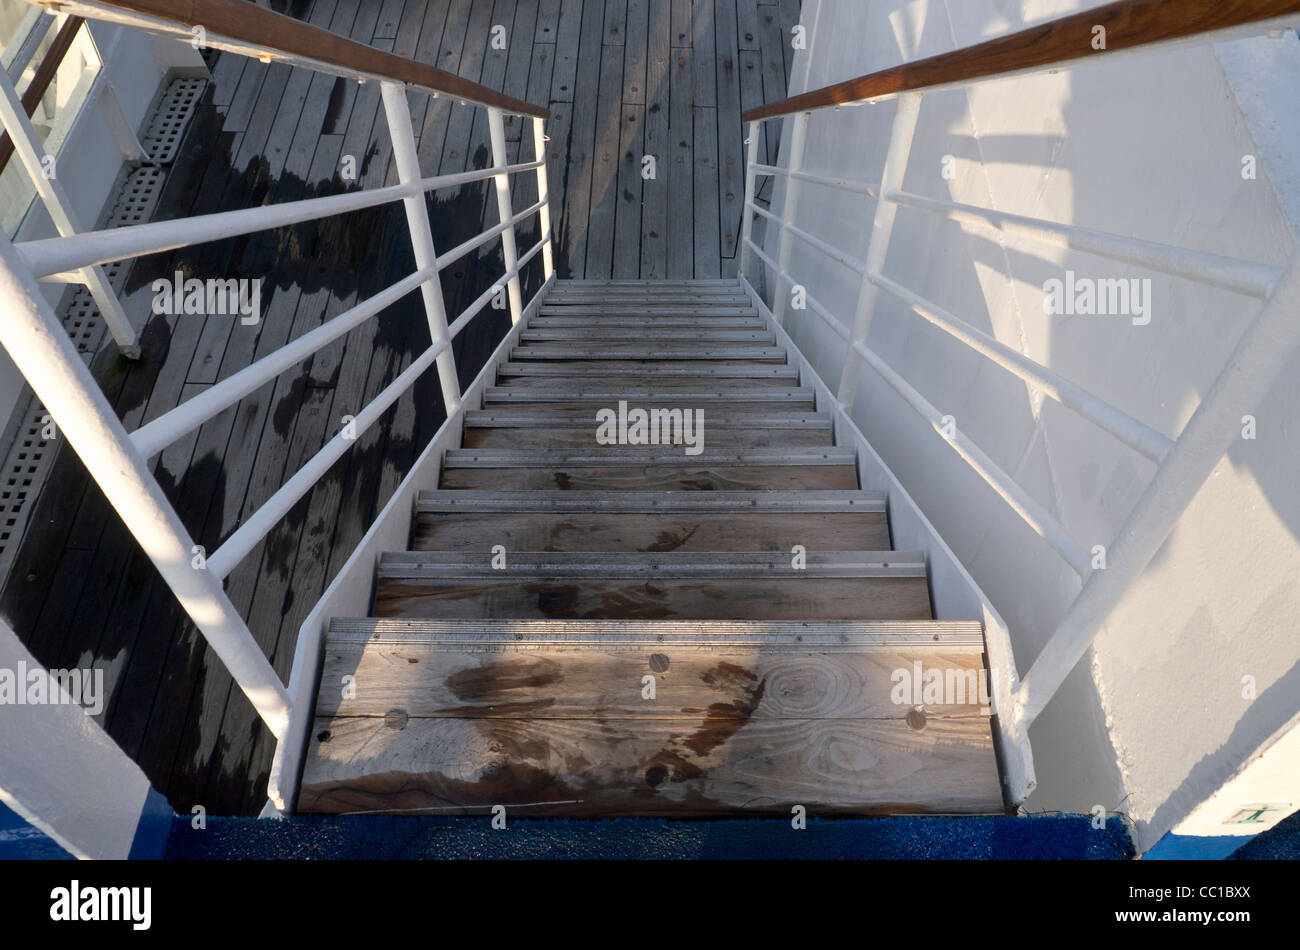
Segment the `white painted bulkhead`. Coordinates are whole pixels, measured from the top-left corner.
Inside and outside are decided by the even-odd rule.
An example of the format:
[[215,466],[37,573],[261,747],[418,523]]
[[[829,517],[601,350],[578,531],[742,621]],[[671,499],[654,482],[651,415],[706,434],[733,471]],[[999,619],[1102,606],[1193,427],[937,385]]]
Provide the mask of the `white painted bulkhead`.
[[[1087,812],[1099,805],[1131,816],[1140,853],[1194,812],[1292,722],[1300,695],[1300,643],[1292,621],[1300,610],[1300,444],[1293,421],[1300,402],[1300,372],[1291,371],[1253,412],[1257,438],[1241,440],[1221,464],[1030,733],[1039,784],[1027,810]],[[1163,51],[925,95],[903,191],[1285,267],[1294,255],[1300,134],[1295,111],[1300,43],[1291,34]],[[906,207],[899,212],[883,274],[1173,438],[1180,432],[1260,306],[1251,298],[1109,260],[955,223]],[[1048,510],[1085,551],[1110,543],[1155,471],[1155,464],[946,335],[882,292],[867,343]],[[1023,676],[1080,589],[1074,573],[869,366],[851,410],[856,423],[1005,618]],[[1095,5],[1083,0],[804,0],[807,50],[796,52],[792,94],[974,43]],[[811,173],[879,183],[896,101],[813,113],[803,167]],[[1150,278],[1150,316],[1051,316],[1044,311],[1045,284],[1072,271],[1080,278]],[[875,200],[805,183],[795,224],[860,261],[865,257]],[[860,277],[796,240],[789,273],[833,314],[851,326]],[[786,329],[833,389],[848,348],[813,312],[786,309]],[[1293,809],[1300,801],[1296,767],[1273,785]],[[775,259],[778,239],[769,225],[764,250]],[[772,207],[779,212],[784,189],[778,179]]]
[[[92,230],[98,223],[123,168],[125,157],[114,133],[114,113],[119,107],[126,124],[138,137],[157,98],[161,84],[170,76],[205,75],[207,71],[199,52],[188,45],[154,36],[141,30],[90,20],[81,29],[88,30],[103,64],[57,155],[57,177],[83,230]],[[25,381],[6,353],[0,350],[0,429],[4,426],[21,398]],[[37,240],[58,235],[50,217],[37,197],[12,239],[16,241]],[[66,287],[52,283],[44,286],[46,299],[55,307]],[[21,164],[16,155],[10,162],[16,168]]]

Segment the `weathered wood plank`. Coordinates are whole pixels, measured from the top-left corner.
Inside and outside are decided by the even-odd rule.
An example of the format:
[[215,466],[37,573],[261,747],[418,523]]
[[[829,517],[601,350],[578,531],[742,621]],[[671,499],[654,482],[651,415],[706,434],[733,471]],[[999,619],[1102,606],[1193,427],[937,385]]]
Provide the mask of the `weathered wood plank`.
[[[498,652],[467,652],[420,637],[363,642],[331,639],[326,646],[317,717],[384,717],[390,710],[402,709],[409,718],[580,719],[614,720],[691,719],[715,704],[731,706],[737,681],[766,684],[747,715],[750,722],[804,719],[911,719],[920,722],[909,690],[901,703],[893,674],[901,669],[911,676],[915,656],[897,652],[810,654],[759,646],[740,648],[721,642],[709,649],[686,650],[648,645],[608,652],[598,644],[571,648],[549,644],[514,651],[504,644]],[[982,655],[975,652],[926,654],[921,669],[951,676],[954,688],[947,697],[937,690],[938,703],[924,707],[925,720],[988,716],[988,702],[981,703]],[[643,676],[654,675],[657,690],[653,701],[643,697]],[[356,691],[347,695],[338,686],[353,676]]]
[[622,468],[565,466],[551,471],[533,468],[443,469],[440,488],[515,491],[550,490],[635,491],[738,491],[761,490],[853,490],[859,488],[856,465],[806,467],[721,465],[717,466],[673,466],[620,467]]
[[441,619],[525,619],[529,618],[759,620],[919,620],[931,618],[927,584],[924,578],[877,579],[760,577],[751,579],[701,580],[674,578],[598,580],[587,576],[529,579],[507,576],[499,580],[378,579],[373,614],[382,617],[435,617]]
[[667,261],[666,276],[671,279],[688,279],[695,277],[694,240],[693,144],[694,128],[692,99],[694,78],[689,49],[673,48],[669,66],[670,108],[668,135],[668,167],[660,170],[667,173],[668,201],[671,213],[667,222]]
[[[594,422],[584,428],[548,429],[469,428],[465,430],[462,445],[466,448],[574,449],[595,447],[596,426]],[[831,433],[824,430],[741,430],[735,429],[715,430],[710,426],[703,440],[708,446],[734,452],[744,452],[775,449],[783,447],[800,448],[832,445]],[[677,441],[668,444],[683,445],[679,433]]]
[[[320,719],[313,728],[299,809],[312,813],[427,809],[434,814],[452,814],[458,807],[482,812],[499,803],[520,816],[707,816],[738,812],[790,816],[792,804],[803,804],[811,814],[946,813],[998,813],[1003,809],[988,725],[982,719],[933,719],[918,733],[902,720],[813,720],[755,721],[701,717],[684,720],[635,720],[603,725],[592,720],[411,719],[394,729],[401,720],[375,717]],[[741,713],[753,700],[756,684],[740,688],[732,707]]]
[[621,102],[623,55],[624,49],[621,44],[601,47],[591,188],[586,245],[586,275],[590,277],[613,276],[616,218],[619,202],[620,144],[624,114]]
[[890,535],[883,514],[732,512],[724,513],[612,514],[596,513],[467,514],[419,513],[411,548],[418,551],[489,551],[498,543],[510,551],[774,551],[789,552],[795,544],[815,544],[840,549],[887,549]]

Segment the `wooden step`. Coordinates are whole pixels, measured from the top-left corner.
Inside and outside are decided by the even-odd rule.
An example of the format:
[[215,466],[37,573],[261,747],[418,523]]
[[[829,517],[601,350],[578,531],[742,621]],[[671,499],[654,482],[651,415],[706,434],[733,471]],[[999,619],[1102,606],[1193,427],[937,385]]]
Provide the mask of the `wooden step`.
[[[901,813],[999,813],[1003,808],[986,708],[976,696],[924,708],[894,701],[896,671],[914,672],[916,662],[972,682],[981,676],[982,639],[978,623],[899,622],[869,623],[511,621],[507,623],[376,619],[334,621],[327,637],[321,686],[298,806],[301,812],[483,813],[503,803],[511,817],[788,815],[799,804],[812,816]],[[646,676],[656,686],[653,700],[644,699]],[[357,685],[345,695],[338,686],[345,676]]]
[[680,304],[635,302],[623,304],[573,304],[562,306],[543,304],[540,310],[540,316],[559,316],[588,315],[598,319],[609,315],[640,316],[645,324],[652,324],[658,317],[688,316],[706,319],[713,317],[752,317],[758,314],[753,305],[737,306],[709,306],[705,308],[698,304],[684,303]]
[[667,342],[679,345],[707,345],[735,343],[744,343],[771,347],[775,345],[775,335],[769,331],[749,329],[720,329],[633,327],[614,327],[595,326],[586,328],[548,328],[523,330],[519,338],[523,344],[541,343],[588,342],[598,344],[610,342]]
[[631,408],[656,409],[678,409],[697,408],[703,410],[715,405],[736,406],[766,404],[785,409],[815,409],[816,391],[813,387],[766,386],[751,380],[714,380],[708,388],[676,387],[669,384],[649,386],[627,384],[619,386],[587,386],[585,379],[568,386],[542,385],[532,381],[505,386],[489,386],[484,391],[483,400],[485,408],[492,404],[525,405],[552,405],[582,408],[587,406],[617,408],[622,400]]
[[[587,421],[582,427],[516,428],[490,427],[481,428],[465,427],[462,437],[462,448],[517,449],[583,451],[600,447],[596,439],[597,427],[590,414]],[[832,432],[823,428],[765,429],[720,429],[709,425],[705,442],[709,447],[737,454],[768,450],[825,447],[833,445]],[[686,446],[685,432],[673,432],[668,447]]]
[[684,463],[679,459],[659,464],[609,466],[598,464],[567,465],[559,461],[538,467],[469,468],[444,466],[440,476],[440,487],[444,489],[520,491],[546,490],[631,491],[679,491],[856,490],[859,486],[855,464],[804,466],[773,464],[694,464],[695,460]]
[[603,342],[587,346],[560,344],[539,344],[511,347],[510,361],[540,360],[577,361],[602,360],[682,361],[695,360],[709,361],[734,360],[787,363],[787,355],[784,348],[739,344],[696,346],[685,346],[669,344],[622,343]]
[[498,380],[522,378],[567,377],[609,377],[638,378],[646,381],[677,377],[706,377],[712,379],[781,379],[797,385],[799,377],[799,367],[782,364],[723,362],[690,362],[591,361],[587,362],[546,362],[504,363],[498,367]]
[[524,377],[508,377],[498,381],[498,387],[519,389],[528,388],[566,390],[596,390],[615,392],[628,388],[665,394],[678,391],[698,392],[721,388],[773,389],[796,390],[801,388],[797,380],[788,376],[762,375],[743,377],[716,377],[708,374],[659,376],[635,374],[619,375],[593,375],[583,374],[576,377],[550,376]]
[[[738,408],[721,409],[706,418],[710,431],[725,429],[817,429],[829,432],[833,431],[833,422],[829,414],[812,411],[798,411]],[[542,409],[536,410],[522,410],[511,407],[500,407],[491,409],[466,410],[465,426],[476,428],[498,427],[515,428],[522,427],[539,428],[572,428],[595,423],[595,414],[591,409],[569,410]]]
[[596,289],[602,292],[625,290],[658,290],[687,289],[702,292],[734,292],[743,286],[737,279],[704,279],[700,280],[686,279],[652,280],[624,279],[611,279],[573,280],[556,280],[549,293],[556,294],[568,292],[577,289]]
[[533,317],[528,323],[528,329],[581,328],[599,328],[655,329],[672,328],[736,329],[750,329],[761,330],[766,326],[759,316],[674,315],[648,318],[644,315],[613,315],[607,314],[596,316],[580,313],[570,314],[566,312],[562,315]]
[[885,550],[891,545],[883,495],[866,492],[685,492],[663,493],[613,492],[473,492],[441,491],[419,494],[412,548],[421,551],[490,551],[497,543],[518,551],[791,551],[794,545],[810,543],[842,550]]
[[672,552],[634,553],[506,552],[506,568],[494,569],[492,552],[391,552],[380,557],[373,614],[382,617],[434,617],[446,619],[666,619],[843,620],[858,619],[923,620],[932,617],[923,556],[904,552],[808,551],[804,566],[796,566],[789,552]]
[[444,469],[487,468],[620,467],[671,466],[695,467],[712,465],[806,467],[836,467],[856,464],[856,455],[853,449],[836,447],[798,452],[775,451],[748,453],[728,453],[705,451],[695,457],[666,446],[630,446],[599,446],[591,450],[577,453],[557,451],[449,449],[444,453]]

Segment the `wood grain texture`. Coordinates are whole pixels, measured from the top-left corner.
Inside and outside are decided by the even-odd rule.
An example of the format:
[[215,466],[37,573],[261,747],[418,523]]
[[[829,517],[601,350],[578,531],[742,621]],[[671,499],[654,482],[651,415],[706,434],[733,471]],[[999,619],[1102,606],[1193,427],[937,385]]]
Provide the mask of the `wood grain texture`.
[[787,466],[697,466],[678,465],[612,468],[592,467],[567,467],[550,470],[519,468],[471,469],[443,469],[440,486],[445,489],[548,490],[709,491],[788,490],[852,490],[858,487],[856,465],[843,465],[806,468]]
[[980,718],[932,719],[918,732],[901,720],[748,720],[743,716],[759,687],[751,683],[737,690],[734,717],[598,722],[593,720],[411,719],[366,717],[317,719],[309,749],[299,807],[304,812],[415,811],[452,815],[463,809],[481,813],[500,803],[516,816],[713,816],[733,814],[790,816],[792,804],[803,804],[811,814],[1000,813],[1002,804],[988,723]]
[[725,513],[605,514],[594,512],[555,514],[525,513],[497,514],[469,514],[419,513],[411,548],[426,551],[489,551],[497,543],[512,551],[790,551],[794,544],[808,544],[809,540],[836,549],[888,549],[890,540],[884,513]]
[[[921,670],[937,670],[956,685],[946,703],[916,706],[910,690],[900,690],[898,672],[913,676],[914,656],[887,652],[800,653],[757,646],[743,649],[722,643],[708,650],[650,646],[606,652],[599,647],[567,648],[543,644],[526,650],[466,651],[417,638],[365,642],[332,640],[326,646],[317,716],[380,717],[397,708],[411,718],[578,719],[614,720],[687,719],[734,708],[737,683],[762,684],[747,715],[750,721],[806,719],[910,719],[919,724],[918,708],[929,718],[988,717],[989,705],[981,702],[978,680],[984,666],[979,651],[926,654]],[[654,676],[655,698],[643,696],[644,676]]]
[[[742,117],[745,122],[954,83],[968,82],[1009,73],[1092,59],[1134,48],[1287,15],[1300,14],[1300,3],[1295,0],[1121,0],[1049,21],[983,43],[876,72],[747,110]],[[1106,49],[1093,49],[1094,29],[1100,26],[1106,29]]]
[[931,619],[928,585],[925,578],[771,578],[699,580],[681,578],[596,580],[588,576],[546,579],[520,579],[503,572],[504,578],[426,580],[379,578],[373,613],[380,617],[426,617],[444,619],[619,619],[778,620]]

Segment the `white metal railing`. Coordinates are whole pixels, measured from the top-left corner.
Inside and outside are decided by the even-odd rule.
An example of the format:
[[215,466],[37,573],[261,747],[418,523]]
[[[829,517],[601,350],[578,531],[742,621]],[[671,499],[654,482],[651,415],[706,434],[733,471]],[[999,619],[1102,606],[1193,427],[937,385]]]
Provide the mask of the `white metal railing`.
[[[422,177],[407,97],[412,85],[392,80],[380,84],[398,179],[397,185],[339,195],[93,232],[81,232],[74,221],[57,213],[64,202],[40,173],[39,144],[4,72],[0,69],[0,116],[16,142],[18,153],[59,225],[60,237],[14,244],[0,234],[0,300],[5,305],[0,341],[197,627],[276,738],[284,736],[295,683],[285,687],[224,591],[223,580],[355,442],[431,365],[436,367],[449,420],[456,419],[461,397],[451,341],[504,288],[515,325],[524,313],[520,272],[541,252],[545,289],[554,279],[554,264],[544,146],[544,119],[531,115],[535,159],[514,165],[507,163],[503,108],[462,99],[462,107],[487,109],[493,167],[450,175]],[[95,282],[103,264],[346,213],[397,201],[404,203],[416,271],[128,434],[40,292],[37,280]],[[250,516],[197,569],[192,561],[195,544],[149,469],[148,459],[280,374],[417,290],[422,294],[431,342],[388,386]],[[432,190],[489,180],[495,185],[499,223],[440,255],[434,245],[426,196]],[[449,324],[439,274],[459,258],[500,238],[505,273]],[[540,200],[516,214],[511,207],[510,176],[534,171]],[[541,239],[520,257],[516,249],[515,226],[534,215],[538,215]],[[271,56],[310,69],[320,64],[242,41],[238,53]],[[333,63],[328,70],[365,82],[370,74],[348,73]],[[112,299],[97,300],[112,325]],[[135,336],[123,313],[120,318],[133,345]]]
[[[781,324],[795,279],[790,273],[791,249],[796,240],[860,276],[860,291],[852,320],[841,320],[804,288],[806,306],[848,346],[837,398],[846,411],[851,410],[863,370],[869,367],[941,435],[953,449],[1082,579],[1082,588],[1043,650],[1016,688],[1008,729],[1021,731],[1034,721],[1095,638],[1103,621],[1151,559],[1238,434],[1241,417],[1263,398],[1300,343],[1300,256],[1287,269],[903,192],[901,187],[924,93],[958,83],[879,96],[872,103],[895,99],[898,103],[880,183],[856,181],[810,172],[802,166],[810,112],[801,110],[766,116],[750,121],[739,276],[762,305],[756,260],[766,269],[772,303],[767,315]],[[1025,237],[1044,244],[1083,251],[1232,291],[1265,303],[1181,434],[1172,439],[1092,392],[1006,345],[882,274],[895,219],[900,208],[945,216],[955,221]],[[869,330],[881,290],[974,351],[1156,463],[1157,472],[1107,551],[1107,569],[1093,571],[1092,558],[1054,517],[962,432],[944,424],[943,414],[868,345]],[[800,189],[809,185],[873,197],[877,202],[865,260],[822,239],[796,224]],[[793,119],[788,152],[776,166],[756,162],[764,122],[779,118]],[[786,180],[784,203],[779,212],[756,205],[757,178],[778,176]],[[1200,34],[1201,40],[1211,42],[1275,30],[1282,22],[1266,21]],[[776,256],[766,252],[753,237],[754,219],[763,218],[776,233]]]

